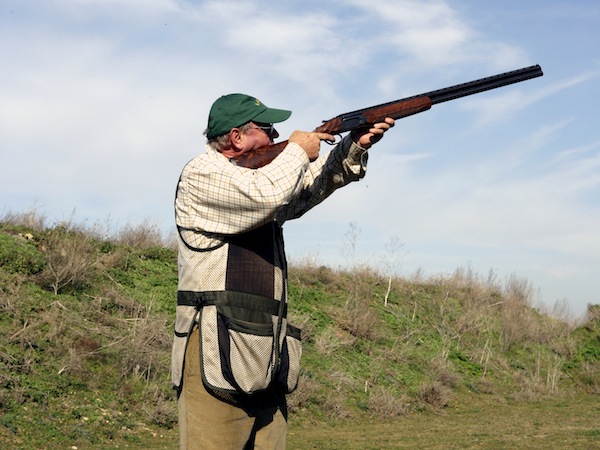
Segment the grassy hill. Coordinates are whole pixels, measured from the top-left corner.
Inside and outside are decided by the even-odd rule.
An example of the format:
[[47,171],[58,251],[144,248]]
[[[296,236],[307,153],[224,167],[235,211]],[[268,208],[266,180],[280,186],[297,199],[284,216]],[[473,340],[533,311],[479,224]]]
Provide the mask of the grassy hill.
[[[492,274],[482,277],[465,268],[450,276],[427,279],[390,277],[364,265],[344,272],[308,263],[290,268],[290,321],[303,328],[303,369],[298,390],[288,398],[292,418],[299,423],[330,424],[422,414],[437,414],[475,398],[500,405],[581,396],[597,397],[600,392],[600,306],[590,306],[586,320],[580,324],[533,308],[531,285],[515,277],[500,283]],[[169,433],[176,424],[176,408],[169,377],[170,351],[177,284],[176,253],[150,225],[124,229],[111,236],[70,223],[46,226],[43,219],[30,213],[6,215],[0,222],[0,441],[2,448],[78,448],[137,447],[149,433]]]

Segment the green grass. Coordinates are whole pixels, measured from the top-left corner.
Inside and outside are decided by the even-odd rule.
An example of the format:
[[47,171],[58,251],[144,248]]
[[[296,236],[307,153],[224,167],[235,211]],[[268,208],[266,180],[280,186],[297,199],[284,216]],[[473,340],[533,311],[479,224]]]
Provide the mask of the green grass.
[[[303,369],[298,390],[289,397],[290,417],[289,449],[378,448],[589,448],[599,439],[600,347],[600,306],[591,306],[587,321],[577,324],[548,316],[528,303],[526,283],[515,282],[507,289],[460,270],[448,277],[425,280],[393,278],[387,305],[383,305],[389,280],[371,268],[358,267],[351,273],[322,267],[306,265],[290,269],[290,320],[304,329]],[[13,217],[0,223],[0,447],[9,449],[34,448],[175,448],[177,439],[176,408],[170,382],[170,355],[177,286],[176,251],[162,244],[149,228],[140,227],[109,239],[70,223],[50,228],[23,224]]]
[[340,423],[311,426],[308,422],[295,423],[291,421],[287,447],[292,450],[307,450],[311,449],[330,450],[345,449],[349,450],[384,449],[577,449],[600,449],[600,408],[597,396],[582,396],[533,402],[506,402],[491,398],[461,397],[460,402],[449,406],[442,415],[425,412],[412,414],[392,420],[369,419]]
[[[292,417],[289,422],[287,445],[288,450],[370,450],[393,449],[556,449],[580,449],[591,450],[600,448],[600,408],[597,397],[588,395],[531,402],[509,402],[496,398],[471,396],[462,397],[455,405],[449,406],[443,413],[421,412],[391,419],[375,419],[366,417],[343,421],[320,421],[313,417]],[[127,449],[177,449],[177,428],[170,430],[146,429],[137,442],[127,442]],[[92,446],[91,448],[117,448],[105,446]]]

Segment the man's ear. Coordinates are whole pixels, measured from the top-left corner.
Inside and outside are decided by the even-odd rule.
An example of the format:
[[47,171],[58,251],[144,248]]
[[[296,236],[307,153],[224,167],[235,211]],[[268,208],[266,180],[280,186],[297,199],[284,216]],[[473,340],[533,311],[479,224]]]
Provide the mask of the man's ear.
[[243,134],[240,129],[236,128],[232,128],[229,133],[231,145],[232,149],[239,150],[243,149]]

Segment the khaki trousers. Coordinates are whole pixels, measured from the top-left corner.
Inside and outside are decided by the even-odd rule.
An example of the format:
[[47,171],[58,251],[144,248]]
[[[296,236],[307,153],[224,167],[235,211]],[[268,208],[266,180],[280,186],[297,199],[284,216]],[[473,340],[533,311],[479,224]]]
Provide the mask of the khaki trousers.
[[272,395],[260,397],[250,402],[245,402],[243,406],[236,406],[218,399],[207,390],[202,381],[199,361],[200,355],[198,330],[196,326],[190,337],[185,356],[185,365],[183,379],[183,388],[178,399],[178,406],[180,445],[180,450],[284,450],[286,445],[287,411],[285,395],[281,394],[276,397]]

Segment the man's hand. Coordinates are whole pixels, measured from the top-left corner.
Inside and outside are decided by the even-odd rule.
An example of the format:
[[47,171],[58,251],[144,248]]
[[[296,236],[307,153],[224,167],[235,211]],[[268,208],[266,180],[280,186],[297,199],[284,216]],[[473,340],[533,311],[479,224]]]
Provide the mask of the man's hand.
[[311,132],[294,131],[289,138],[289,142],[293,142],[301,146],[306,153],[310,161],[314,161],[318,158],[320,149],[320,142],[323,140],[335,140],[334,136],[327,133]]
[[[290,137],[288,142],[293,142],[301,146],[306,153],[310,161],[314,161],[318,158],[320,149],[320,143],[322,140],[331,141],[335,141],[334,136],[328,133],[312,132],[294,131]],[[363,148],[368,149],[375,143],[379,141],[387,130],[394,126],[395,121],[391,118],[386,118],[385,121],[374,124],[370,129],[354,130],[351,134],[352,140]]]
[[382,138],[385,132],[394,126],[395,122],[393,118],[386,118],[384,122],[380,122],[375,124],[369,129],[364,129],[356,130],[352,131],[351,136],[354,142],[366,149],[368,149]]

